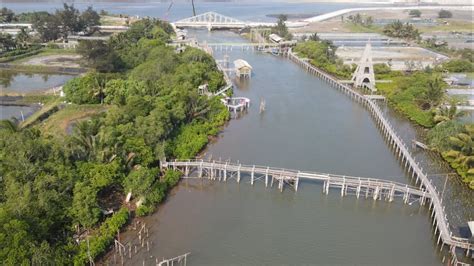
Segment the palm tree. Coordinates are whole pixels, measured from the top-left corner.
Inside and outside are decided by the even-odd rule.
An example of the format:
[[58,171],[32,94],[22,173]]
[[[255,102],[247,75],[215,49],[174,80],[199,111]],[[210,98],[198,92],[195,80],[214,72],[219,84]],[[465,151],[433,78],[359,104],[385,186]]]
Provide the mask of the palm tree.
[[457,106],[457,102],[455,99],[451,99],[450,102],[449,106],[443,106],[439,108],[438,109],[434,117],[434,121],[439,124],[440,123],[442,123],[453,120],[463,117],[468,114],[467,112],[462,110],[458,110]]
[[443,153],[443,157],[449,162],[453,168],[457,169],[460,174],[464,179],[465,182],[469,182],[470,187],[474,188],[474,180],[472,174],[474,170],[474,126],[469,124],[465,126],[465,130],[457,135],[449,137],[448,141],[452,148],[452,149],[448,151]]
[[98,139],[97,135],[100,127],[100,123],[93,121],[83,121],[79,122],[74,126],[73,133],[71,140],[71,143],[75,149],[79,157],[82,157],[88,159],[92,159],[96,157],[98,153]]
[[16,35],[16,38],[17,42],[20,46],[22,48],[26,47],[27,43],[29,39],[29,34],[26,30],[25,28],[22,28],[20,32]]
[[439,103],[443,100],[444,96],[444,90],[443,81],[440,76],[435,76],[435,77],[429,80],[428,82],[428,86],[426,90],[423,94],[423,101],[429,105],[427,109],[429,109],[435,106],[439,105]]

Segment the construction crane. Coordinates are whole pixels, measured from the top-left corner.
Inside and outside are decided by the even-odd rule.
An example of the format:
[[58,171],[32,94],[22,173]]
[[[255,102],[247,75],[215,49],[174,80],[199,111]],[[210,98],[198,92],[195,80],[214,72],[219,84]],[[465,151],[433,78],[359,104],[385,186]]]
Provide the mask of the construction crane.
[[[172,0],[169,5],[164,17],[164,20],[167,20],[172,7],[173,7],[174,3],[174,1]],[[194,0],[191,0],[192,4],[193,14],[193,16],[196,16],[195,6],[194,4]]]

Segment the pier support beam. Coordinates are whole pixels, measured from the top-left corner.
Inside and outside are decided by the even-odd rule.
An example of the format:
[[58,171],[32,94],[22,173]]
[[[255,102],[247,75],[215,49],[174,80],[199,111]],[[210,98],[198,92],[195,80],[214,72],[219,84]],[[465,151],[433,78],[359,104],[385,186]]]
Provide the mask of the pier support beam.
[[240,183],[241,175],[241,170],[240,172],[241,166],[241,164],[239,164],[237,172],[237,182]]
[[265,187],[269,186],[268,185],[268,177],[269,167],[267,167],[265,174]]

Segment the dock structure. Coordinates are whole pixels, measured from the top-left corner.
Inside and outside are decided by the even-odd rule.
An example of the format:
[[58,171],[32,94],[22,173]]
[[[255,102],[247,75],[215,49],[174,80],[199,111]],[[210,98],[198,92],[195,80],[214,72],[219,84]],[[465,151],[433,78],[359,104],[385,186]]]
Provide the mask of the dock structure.
[[396,182],[372,178],[358,177],[338,175],[323,173],[311,172],[254,165],[245,165],[238,163],[232,163],[227,161],[193,160],[187,160],[181,161],[176,160],[161,163],[161,168],[170,168],[181,171],[184,175],[183,178],[206,178],[210,180],[214,180],[225,181],[233,179],[239,183],[246,178],[253,186],[256,181],[263,181],[266,187],[272,187],[275,182],[279,190],[283,191],[284,187],[289,186],[297,192],[300,180],[317,181],[323,183],[323,193],[328,195],[330,188],[340,190],[341,196],[350,195],[354,195],[358,198],[362,196],[376,200],[385,200],[390,202],[397,198],[402,199],[404,203],[410,204],[414,201],[418,201],[420,205],[424,205],[431,196],[428,192],[423,189]]
[[187,264],[187,256],[191,254],[189,253],[185,253],[185,254],[172,258],[168,259],[164,259],[156,264],[158,266],[168,266],[181,265],[186,266]]
[[252,72],[252,66],[246,61],[242,59],[238,59],[234,61],[235,73],[236,77],[241,78],[251,78]]
[[222,99],[221,98],[221,102],[228,108],[228,110],[234,113],[241,112],[247,110],[250,106],[250,99],[243,97],[227,97]]
[[341,82],[329,74],[313,66],[304,60],[301,59],[290,50],[287,53],[288,58],[303,68],[310,73],[318,77],[362,105],[369,111],[390,147],[416,185],[423,191],[430,195],[430,202],[428,203],[435,235],[438,235],[437,245],[441,244],[441,250],[444,245],[465,250],[467,255],[474,250],[474,244],[467,239],[454,236],[450,228],[440,197],[436,188],[432,183],[419,164],[412,156],[408,148],[402,140],[397,134],[394,128],[383,115],[379,107],[373,100]]

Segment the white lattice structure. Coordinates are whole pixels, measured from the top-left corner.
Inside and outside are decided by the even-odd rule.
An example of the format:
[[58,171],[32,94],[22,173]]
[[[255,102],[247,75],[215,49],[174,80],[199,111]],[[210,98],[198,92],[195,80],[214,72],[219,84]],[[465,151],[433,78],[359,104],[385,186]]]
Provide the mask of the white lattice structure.
[[371,47],[370,40],[366,45],[366,46],[360,61],[353,75],[352,80],[355,87],[365,87],[375,92],[375,78],[373,66]]
[[208,12],[199,15],[177,21],[173,23],[176,27],[180,28],[185,27],[205,27],[210,30],[214,28],[242,28],[246,27],[246,23],[242,21],[213,12]]

